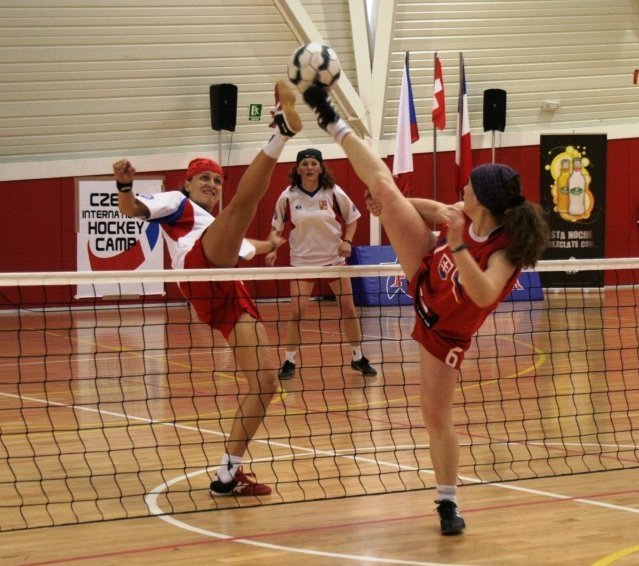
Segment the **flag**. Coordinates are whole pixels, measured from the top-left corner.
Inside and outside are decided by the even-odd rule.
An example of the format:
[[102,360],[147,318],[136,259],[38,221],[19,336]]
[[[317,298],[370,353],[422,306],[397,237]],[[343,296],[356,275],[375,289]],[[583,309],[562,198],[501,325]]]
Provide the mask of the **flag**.
[[432,115],[432,120],[435,127],[440,130],[444,130],[446,123],[445,98],[443,75],[439,57],[435,53],[434,85],[434,91]]
[[413,162],[411,144],[419,139],[419,133],[416,120],[416,116],[409,71],[409,53],[406,52],[403,71],[398,113],[396,147],[393,162],[393,174],[396,178],[397,186],[406,194],[411,188],[411,174],[413,170]]
[[457,142],[455,155],[457,188],[460,197],[463,197],[463,188],[468,182],[472,166],[471,138],[467,100],[467,95],[465,75],[465,70],[463,58],[460,53],[460,78],[458,108],[457,125]]

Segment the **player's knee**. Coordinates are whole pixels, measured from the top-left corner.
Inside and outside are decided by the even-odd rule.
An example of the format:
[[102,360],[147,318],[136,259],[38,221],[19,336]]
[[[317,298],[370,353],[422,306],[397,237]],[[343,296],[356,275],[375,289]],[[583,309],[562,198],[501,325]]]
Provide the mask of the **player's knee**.
[[278,391],[279,381],[278,374],[276,369],[270,369],[262,371],[259,380],[259,387],[261,395],[265,395],[269,397],[269,401]]
[[445,431],[450,427],[451,423],[448,413],[448,411],[443,411],[439,408],[434,406],[430,407],[426,406],[424,410],[424,417],[425,425],[430,435],[431,434],[436,435]]
[[379,200],[383,203],[392,197],[397,191],[397,189],[390,173],[381,172],[376,175],[370,188],[370,191],[373,197]]

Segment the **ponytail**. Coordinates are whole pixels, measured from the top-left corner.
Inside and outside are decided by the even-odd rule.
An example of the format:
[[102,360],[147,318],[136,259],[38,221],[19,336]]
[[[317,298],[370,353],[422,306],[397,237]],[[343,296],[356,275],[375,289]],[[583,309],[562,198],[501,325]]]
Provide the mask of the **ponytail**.
[[550,234],[548,225],[544,217],[544,213],[540,207],[527,201],[507,209],[503,214],[502,221],[504,228],[510,239],[510,244],[506,251],[507,260],[517,267],[525,268],[534,266],[543,253],[548,244]]

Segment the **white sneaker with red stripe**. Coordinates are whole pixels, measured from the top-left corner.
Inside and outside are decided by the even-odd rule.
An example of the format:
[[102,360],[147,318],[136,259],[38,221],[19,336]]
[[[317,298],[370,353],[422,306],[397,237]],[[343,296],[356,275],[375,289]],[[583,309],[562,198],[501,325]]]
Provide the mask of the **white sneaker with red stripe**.
[[295,92],[292,87],[288,85],[286,81],[278,81],[275,86],[275,108],[271,113],[273,120],[269,127],[273,128],[277,127],[282,135],[288,137],[292,137],[302,130],[303,127],[302,122],[295,108],[296,99]]

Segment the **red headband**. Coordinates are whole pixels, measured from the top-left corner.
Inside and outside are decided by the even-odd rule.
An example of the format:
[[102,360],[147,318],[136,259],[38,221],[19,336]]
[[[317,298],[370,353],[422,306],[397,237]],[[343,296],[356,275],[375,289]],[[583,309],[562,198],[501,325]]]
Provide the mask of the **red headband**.
[[194,158],[189,164],[186,174],[186,178],[190,179],[196,175],[204,171],[211,171],[220,175],[223,176],[223,170],[221,166],[215,161],[207,158]]

